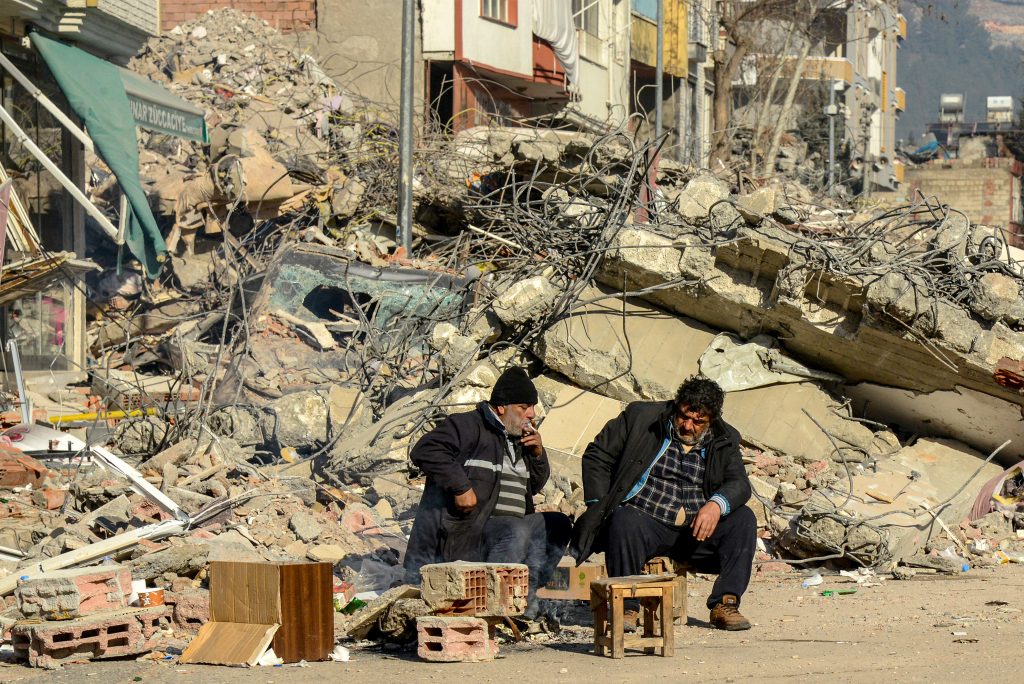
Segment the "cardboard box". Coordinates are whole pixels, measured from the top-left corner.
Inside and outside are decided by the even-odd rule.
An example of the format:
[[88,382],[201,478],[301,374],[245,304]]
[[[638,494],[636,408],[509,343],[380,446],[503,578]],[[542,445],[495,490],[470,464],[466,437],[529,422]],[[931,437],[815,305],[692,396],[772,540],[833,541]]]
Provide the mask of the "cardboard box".
[[590,582],[607,577],[607,572],[603,563],[594,563],[586,562],[579,566],[575,566],[573,559],[563,559],[555,570],[553,577],[543,588],[538,589],[537,596],[544,599],[565,600],[589,600],[591,596],[590,587]]
[[285,663],[326,660],[334,647],[333,577],[331,563],[283,562],[244,562],[214,561],[210,564],[210,619],[212,623],[227,623],[268,626],[280,625],[273,635],[272,648]]

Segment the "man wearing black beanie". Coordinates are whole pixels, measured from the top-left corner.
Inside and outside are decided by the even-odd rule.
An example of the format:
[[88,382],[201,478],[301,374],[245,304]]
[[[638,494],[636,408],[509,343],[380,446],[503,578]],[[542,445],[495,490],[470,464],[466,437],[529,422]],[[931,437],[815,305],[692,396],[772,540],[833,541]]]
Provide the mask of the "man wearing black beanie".
[[535,513],[532,499],[544,486],[550,474],[549,460],[534,422],[538,393],[525,370],[513,366],[502,373],[494,387],[489,401],[481,402],[473,411],[451,415],[417,442],[411,453],[412,461],[426,474],[427,480],[408,545],[405,562],[409,582],[419,582],[419,569],[426,564],[460,560],[525,564],[529,567],[530,590],[526,618],[535,619],[538,613],[536,589],[547,583],[566,549],[571,533],[571,519],[558,512]]

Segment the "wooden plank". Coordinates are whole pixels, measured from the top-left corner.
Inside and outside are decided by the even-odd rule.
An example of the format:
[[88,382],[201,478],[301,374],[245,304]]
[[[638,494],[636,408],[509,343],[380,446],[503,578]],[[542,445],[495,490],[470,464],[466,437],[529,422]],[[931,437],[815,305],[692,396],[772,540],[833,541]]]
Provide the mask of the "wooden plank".
[[676,576],[673,574],[661,574],[657,575],[637,575],[618,577],[610,577],[592,581],[591,588],[607,589],[611,587],[640,585],[674,580]]
[[314,563],[289,563],[280,566],[280,596],[281,624],[273,643],[275,651],[285,662],[314,661],[326,661],[334,646],[333,593],[332,566],[329,562]]
[[198,636],[192,641],[179,658],[180,664],[195,663],[222,665],[241,665],[254,666],[270,644],[278,628],[277,624],[268,625],[216,622],[208,622],[201,627]]

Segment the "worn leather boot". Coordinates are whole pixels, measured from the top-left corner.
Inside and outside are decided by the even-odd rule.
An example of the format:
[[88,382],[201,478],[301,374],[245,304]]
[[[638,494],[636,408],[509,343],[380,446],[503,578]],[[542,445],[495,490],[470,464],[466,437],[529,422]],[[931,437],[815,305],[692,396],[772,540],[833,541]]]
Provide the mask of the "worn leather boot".
[[711,610],[710,617],[710,622],[715,628],[724,630],[733,631],[746,630],[751,628],[751,624],[738,610],[738,597],[727,593],[718,604]]

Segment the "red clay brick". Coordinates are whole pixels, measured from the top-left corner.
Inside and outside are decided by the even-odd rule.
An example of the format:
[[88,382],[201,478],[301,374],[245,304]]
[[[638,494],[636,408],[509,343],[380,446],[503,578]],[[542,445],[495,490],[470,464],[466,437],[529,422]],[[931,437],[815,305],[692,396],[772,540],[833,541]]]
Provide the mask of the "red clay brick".
[[127,608],[128,598],[131,593],[131,575],[127,568],[119,566],[100,566],[94,567],[41,573],[27,580],[20,581],[15,591],[19,609],[25,618],[40,619],[66,619]]
[[426,616],[417,618],[418,656],[425,660],[435,662],[471,662],[493,660],[498,651],[497,645],[489,636],[489,629],[485,620],[472,617],[450,617]]
[[55,668],[64,662],[86,658],[108,658],[128,656],[148,652],[154,647],[161,621],[167,617],[168,606],[111,612],[73,620],[33,623],[23,622],[15,624],[12,630],[12,643],[16,656],[34,667]]

